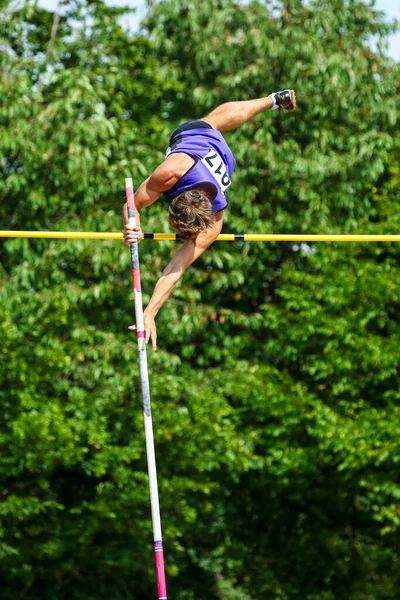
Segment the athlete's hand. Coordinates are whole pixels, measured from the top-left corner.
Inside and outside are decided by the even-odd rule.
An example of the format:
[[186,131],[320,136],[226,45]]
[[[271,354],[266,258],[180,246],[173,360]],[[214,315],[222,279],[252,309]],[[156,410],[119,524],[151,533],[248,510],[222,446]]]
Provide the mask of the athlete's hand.
[[129,245],[136,242],[139,243],[143,238],[143,234],[142,229],[138,226],[134,226],[129,224],[125,224],[123,229],[122,232],[124,236],[124,240],[127,245]]
[[[153,350],[157,350],[157,334],[155,320],[154,316],[152,314],[148,313],[147,308],[144,312],[144,317],[145,337],[146,345],[151,340]],[[129,330],[136,330],[136,325],[129,326]]]

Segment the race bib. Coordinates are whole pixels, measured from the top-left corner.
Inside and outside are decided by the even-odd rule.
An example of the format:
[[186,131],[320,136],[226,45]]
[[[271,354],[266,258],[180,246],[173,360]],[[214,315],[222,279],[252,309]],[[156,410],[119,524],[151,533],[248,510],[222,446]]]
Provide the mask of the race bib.
[[221,157],[215,150],[210,150],[209,152],[201,161],[206,167],[218,183],[221,189],[221,192],[224,193],[227,188],[231,185],[231,180]]

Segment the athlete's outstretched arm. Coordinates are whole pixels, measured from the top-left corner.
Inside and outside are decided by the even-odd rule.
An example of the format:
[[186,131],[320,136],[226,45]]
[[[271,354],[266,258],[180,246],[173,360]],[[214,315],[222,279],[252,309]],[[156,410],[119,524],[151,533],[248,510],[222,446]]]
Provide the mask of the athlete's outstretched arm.
[[135,195],[135,206],[136,226],[128,225],[128,219],[127,204],[125,203],[123,207],[123,216],[124,230],[123,230],[125,241],[128,245],[135,242],[140,242],[142,238],[142,233],[140,223],[140,213],[142,209],[152,204],[160,197],[161,193],[174,185],[179,177],[175,170],[173,161],[168,159],[162,163],[155,170],[139,187]]
[[[146,343],[151,339],[153,349],[156,350],[157,346],[157,338],[155,318],[161,307],[168,298],[184,272],[215,240],[221,231],[223,222],[223,210],[215,214],[215,218],[213,226],[205,232],[200,234],[195,240],[189,240],[184,243],[176,253],[168,265],[164,270],[156,285],[152,296],[144,314],[145,335]],[[136,327],[131,325],[130,330]]]
[[290,111],[296,109],[296,98],[293,90],[282,90],[279,92],[274,92],[266,97],[244,101],[228,102],[219,106],[206,116],[202,120],[208,123],[214,128],[222,132],[231,130],[240,126],[260,112],[270,109],[280,107]]

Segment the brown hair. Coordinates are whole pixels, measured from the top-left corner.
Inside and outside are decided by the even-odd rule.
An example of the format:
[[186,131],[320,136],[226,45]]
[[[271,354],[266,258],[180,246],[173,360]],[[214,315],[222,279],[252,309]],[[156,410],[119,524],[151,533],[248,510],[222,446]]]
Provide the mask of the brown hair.
[[195,189],[191,189],[182,193],[173,199],[169,210],[168,221],[171,227],[177,230],[181,239],[187,240],[196,237],[200,232],[205,231],[213,224],[213,216],[211,202],[207,194],[203,191]]

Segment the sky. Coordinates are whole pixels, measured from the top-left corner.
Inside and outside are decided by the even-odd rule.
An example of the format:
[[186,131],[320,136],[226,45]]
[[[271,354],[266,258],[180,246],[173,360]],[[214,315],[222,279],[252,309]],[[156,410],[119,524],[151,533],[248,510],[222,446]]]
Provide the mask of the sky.
[[[376,0],[375,5],[378,10],[381,10],[386,13],[389,19],[397,18],[400,22],[400,4],[399,0]],[[391,36],[390,43],[389,54],[398,61],[400,61],[400,31],[396,34]]]
[[[111,5],[122,6],[129,6],[137,9],[136,14],[132,17],[131,26],[133,29],[137,26],[141,18],[144,16],[146,8],[145,4],[145,0],[107,0],[107,3]],[[385,12],[389,20],[396,18],[400,21],[400,0],[375,0],[375,9]],[[389,48],[388,52],[391,57],[400,62],[400,31],[396,34],[391,36],[389,42]],[[39,0],[39,5],[40,5],[53,11],[57,5],[57,0]]]

